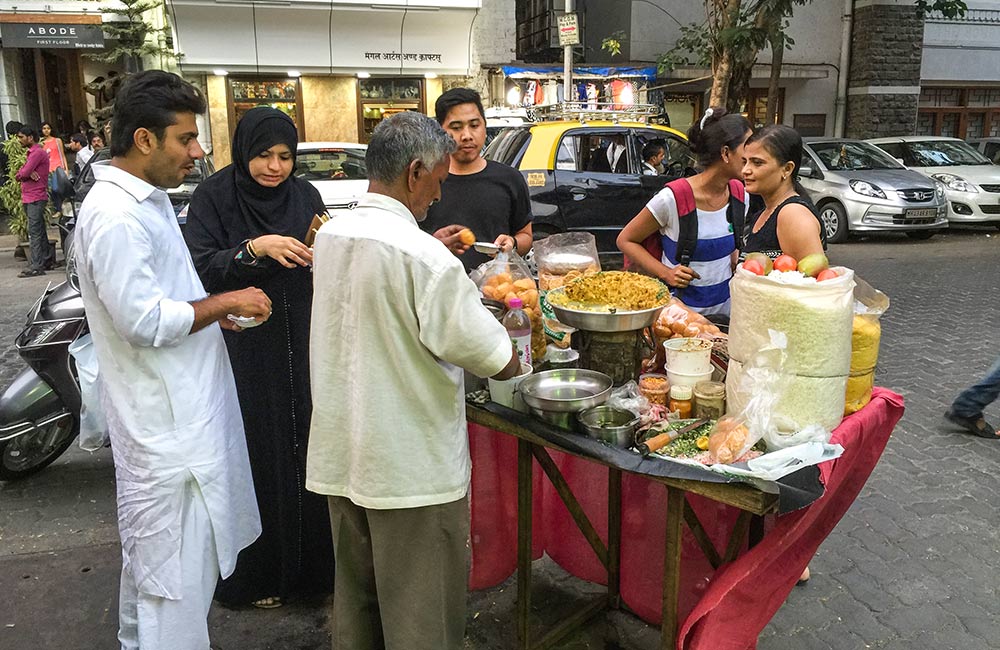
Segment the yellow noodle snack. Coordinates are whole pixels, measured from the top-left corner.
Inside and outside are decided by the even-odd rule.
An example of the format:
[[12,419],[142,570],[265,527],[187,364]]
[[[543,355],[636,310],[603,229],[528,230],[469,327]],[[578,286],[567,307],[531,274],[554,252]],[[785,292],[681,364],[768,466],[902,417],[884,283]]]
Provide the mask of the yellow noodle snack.
[[663,306],[670,300],[669,290],[664,284],[653,278],[635,273],[619,271],[607,271],[579,278],[561,288],[548,294],[548,301],[560,307],[586,311],[637,311]]

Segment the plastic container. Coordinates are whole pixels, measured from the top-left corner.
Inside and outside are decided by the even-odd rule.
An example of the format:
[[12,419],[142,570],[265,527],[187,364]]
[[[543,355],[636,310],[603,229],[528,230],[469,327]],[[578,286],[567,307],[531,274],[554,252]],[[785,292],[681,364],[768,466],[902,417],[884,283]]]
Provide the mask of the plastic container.
[[569,368],[577,368],[579,365],[579,351],[569,348],[560,348],[550,343],[546,349],[546,354],[544,359],[550,369]]
[[694,418],[718,420],[725,414],[725,403],[726,387],[724,383],[713,381],[704,381],[695,385],[693,393],[694,401]]
[[687,386],[693,389],[698,383],[711,380],[713,375],[713,370],[709,369],[707,372],[691,374],[673,371],[671,368],[666,368],[666,374],[671,387],[676,385]]
[[681,385],[672,385],[670,391],[670,399],[668,405],[669,412],[676,412],[681,420],[690,418],[693,410],[692,398],[693,392],[691,386]]
[[667,375],[656,373],[640,374],[638,385],[640,393],[648,399],[651,403],[667,406],[670,384]]
[[528,414],[529,409],[516,391],[516,389],[523,380],[532,374],[533,370],[531,365],[522,363],[520,374],[512,378],[505,380],[495,380],[491,378],[488,379],[488,385],[492,401],[502,405]]
[[709,340],[697,338],[678,338],[664,341],[663,345],[665,350],[665,367],[677,373],[686,374],[702,374],[712,372],[711,355],[713,344]]
[[508,310],[501,320],[502,325],[507,329],[511,340],[514,345],[521,363],[531,366],[532,362],[531,345],[531,324],[530,319],[523,309],[523,301],[515,296],[508,301]]

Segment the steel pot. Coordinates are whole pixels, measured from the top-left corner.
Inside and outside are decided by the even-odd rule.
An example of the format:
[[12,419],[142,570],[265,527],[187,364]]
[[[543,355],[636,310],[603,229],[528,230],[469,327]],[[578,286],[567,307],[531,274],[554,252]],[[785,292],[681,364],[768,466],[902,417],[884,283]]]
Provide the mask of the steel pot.
[[577,416],[580,427],[591,437],[607,444],[620,448],[626,449],[633,446],[636,428],[640,420],[635,414],[628,410],[603,405],[581,411]]

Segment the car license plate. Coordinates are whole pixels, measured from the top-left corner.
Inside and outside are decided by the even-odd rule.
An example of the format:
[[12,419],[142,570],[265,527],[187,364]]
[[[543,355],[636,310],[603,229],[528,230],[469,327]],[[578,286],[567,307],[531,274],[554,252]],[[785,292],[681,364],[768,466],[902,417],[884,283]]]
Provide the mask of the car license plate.
[[910,209],[906,210],[906,219],[931,219],[936,218],[937,210],[933,208],[924,208],[922,209]]

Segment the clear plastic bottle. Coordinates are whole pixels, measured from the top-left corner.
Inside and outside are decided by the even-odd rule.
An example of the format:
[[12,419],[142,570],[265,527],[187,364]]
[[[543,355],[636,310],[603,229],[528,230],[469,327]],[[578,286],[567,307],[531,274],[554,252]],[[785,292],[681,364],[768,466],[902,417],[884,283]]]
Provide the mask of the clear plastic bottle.
[[508,303],[508,310],[501,322],[507,331],[517,351],[518,356],[523,366],[523,364],[532,365],[531,350],[531,323],[529,317],[523,310],[523,303],[520,298],[514,297]]

